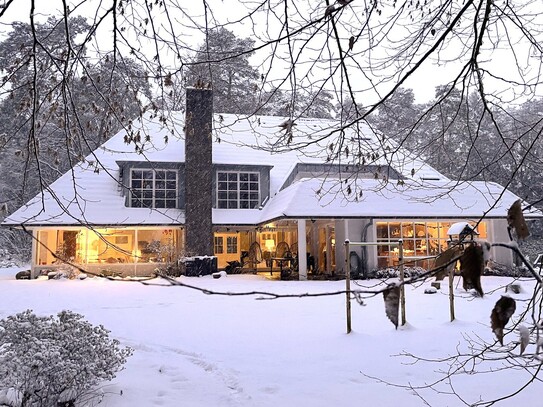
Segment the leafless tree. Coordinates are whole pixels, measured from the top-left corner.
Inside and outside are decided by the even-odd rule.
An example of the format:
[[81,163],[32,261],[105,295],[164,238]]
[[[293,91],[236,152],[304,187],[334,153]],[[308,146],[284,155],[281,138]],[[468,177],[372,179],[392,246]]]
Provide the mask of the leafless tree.
[[[28,40],[4,53],[0,61],[2,73],[1,102],[11,104],[16,118],[0,133],[0,154],[13,154],[22,159],[24,169],[38,174],[36,189],[45,190],[50,179],[60,170],[51,167],[41,135],[57,134],[56,142],[66,150],[67,163],[74,164],[92,149],[94,136],[106,137],[118,128],[130,129],[131,120],[148,115],[158,116],[167,125],[170,107],[179,107],[176,86],[193,72],[248,56],[259,76],[251,85],[260,104],[243,114],[250,115],[262,110],[277,97],[289,106],[269,110],[287,113],[291,124],[313,111],[321,95],[332,95],[336,101],[349,101],[349,114],[338,112],[339,126],[318,139],[286,137],[272,147],[278,150],[303,149],[318,142],[329,160],[363,169],[378,158],[361,154],[361,139],[345,137],[345,128],[357,128],[382,109],[405,88],[417,88],[434,74],[438,77],[439,93],[397,134],[397,146],[408,146],[413,133],[435,117],[441,117],[424,142],[413,146],[420,155],[431,155],[438,145],[450,161],[456,149],[450,148],[448,138],[463,118],[463,160],[480,160],[486,144],[477,144],[482,138],[503,147],[493,161],[484,161],[484,168],[506,162],[510,177],[501,180],[508,188],[528,165],[541,165],[541,157],[533,153],[541,141],[541,113],[519,116],[515,105],[529,102],[540,96],[543,45],[543,20],[536,0],[509,1],[479,0],[345,0],[310,2],[295,0],[206,0],[191,3],[178,0],[29,1],[5,0],[0,8],[5,37],[28,26]],[[247,47],[221,55],[208,53],[206,58],[194,58],[210,49],[211,33],[226,29],[243,38],[252,38]],[[154,92],[152,96],[141,82],[124,83],[116,75],[132,63],[142,67],[134,79],[149,81]],[[110,96],[130,88],[130,116]],[[345,182],[345,195],[356,197],[356,175]],[[81,102],[81,86],[95,94],[92,103]],[[527,367],[538,377],[539,365],[534,358]],[[481,175],[482,168],[475,172],[461,171],[459,175],[469,178]],[[542,306],[535,296],[531,308],[538,316]],[[478,355],[496,351],[485,343]],[[89,113],[102,115],[102,120],[89,119]],[[537,328],[539,316],[532,319]],[[98,61],[106,61],[95,70]],[[434,116],[435,111],[448,115]]]

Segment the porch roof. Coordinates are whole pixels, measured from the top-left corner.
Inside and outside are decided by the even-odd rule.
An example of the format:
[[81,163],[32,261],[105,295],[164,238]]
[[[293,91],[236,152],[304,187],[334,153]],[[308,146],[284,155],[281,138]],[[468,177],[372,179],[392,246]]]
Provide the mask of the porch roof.
[[[464,182],[438,181],[426,182],[406,181],[400,185],[393,181],[389,182],[371,179],[358,180],[351,183],[351,195],[346,194],[346,185],[337,180],[313,179],[299,180],[273,197],[263,210],[262,221],[266,221],[284,218],[419,218],[445,218],[478,219],[484,216],[488,218],[505,218],[509,207],[520,198],[498,184],[487,182]],[[527,218],[543,218],[543,213],[533,207],[524,213]],[[528,205],[524,201],[523,206]]]

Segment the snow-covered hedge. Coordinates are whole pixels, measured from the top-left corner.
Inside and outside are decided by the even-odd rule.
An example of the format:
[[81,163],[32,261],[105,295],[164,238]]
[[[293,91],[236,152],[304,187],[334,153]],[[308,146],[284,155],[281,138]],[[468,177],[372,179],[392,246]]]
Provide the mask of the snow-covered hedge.
[[68,311],[62,311],[56,316],[41,317],[29,310],[0,320],[0,405],[17,407],[40,406],[72,406],[80,400],[87,405],[97,394],[94,390],[99,382],[112,380],[132,353],[132,348],[122,348],[117,340],[109,338],[109,331],[102,326],[95,326],[84,320],[81,315]]

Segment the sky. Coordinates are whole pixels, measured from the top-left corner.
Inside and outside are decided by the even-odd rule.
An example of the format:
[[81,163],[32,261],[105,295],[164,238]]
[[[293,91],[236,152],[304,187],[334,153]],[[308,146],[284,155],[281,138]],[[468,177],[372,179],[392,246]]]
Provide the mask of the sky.
[[[503,348],[497,343],[489,325],[490,313],[496,302],[505,292],[505,285],[511,282],[511,278],[483,277],[484,298],[475,298],[464,290],[457,280],[454,285],[456,321],[450,322],[447,284],[443,284],[435,294],[424,294],[431,282],[406,287],[406,309],[407,325],[397,328],[386,318],[382,294],[364,299],[364,306],[352,301],[352,333],[346,334],[345,295],[267,300],[255,295],[234,297],[210,295],[186,288],[164,286],[164,282],[152,280],[150,287],[138,283],[89,278],[85,280],[15,280],[14,275],[20,268],[0,268],[0,291],[2,295],[0,319],[28,309],[41,316],[53,315],[66,308],[81,314],[92,324],[103,324],[122,345],[134,348],[134,353],[114,380],[99,387],[104,397],[101,405],[112,407],[140,407],[157,406],[274,407],[279,406],[328,407],[334,405],[351,405],[419,407],[423,405],[422,396],[433,406],[463,406],[444,383],[437,386],[440,393],[425,389],[409,390],[398,386],[422,386],[442,377],[438,370],[446,370],[446,365],[420,361],[414,364],[407,354],[432,360],[469,350],[469,338],[475,348],[480,341],[486,341],[494,351],[506,350],[511,357],[518,355],[518,348],[513,348],[519,334],[514,330],[506,335]],[[282,294],[324,293],[344,290],[345,281],[273,281],[257,275],[230,275],[215,279],[210,276],[195,278],[181,277],[180,282],[219,292],[237,292],[260,291]],[[453,377],[454,388],[467,403],[506,395],[528,380],[528,373],[521,369],[482,374],[463,374]],[[543,383],[537,381],[513,399],[498,403],[499,407],[536,406],[543,390]],[[522,293],[509,295],[517,300],[517,309],[507,328],[511,328],[528,302],[534,286],[533,280],[520,279]],[[352,289],[376,290],[384,284],[377,280],[353,281]],[[475,373],[508,364],[506,359],[491,363],[488,359],[474,365]],[[531,343],[526,350],[527,358],[510,359],[521,366],[531,360],[536,347]]]
[[[224,23],[239,36],[254,38],[259,46],[268,36],[273,37],[284,34],[282,1],[276,0],[270,1],[277,6],[271,10],[262,10],[247,18],[243,3],[253,8],[256,3],[237,0],[208,0],[208,8],[204,9],[203,2],[188,3],[177,0],[165,1],[170,10],[177,10],[168,17],[155,11],[151,22],[164,38],[171,38],[171,27],[176,31],[176,40],[185,56],[203,40],[202,28],[207,17],[209,27],[217,23]],[[346,84],[340,71],[336,69],[334,81],[322,84],[327,72],[335,66],[327,61],[329,53],[337,56],[335,38],[326,43],[324,33],[330,30],[329,24],[322,22],[320,31],[310,30],[292,39],[288,46],[299,51],[307,39],[312,38],[300,59],[280,61],[277,56],[286,56],[285,48],[274,53],[273,48],[265,47],[254,55],[251,61],[263,73],[271,72],[267,78],[270,87],[278,85],[293,65],[296,72],[283,86],[323,86],[329,90],[337,91]],[[390,29],[386,41],[377,46],[369,39],[361,38],[353,48],[353,54],[364,49],[365,57],[356,56],[356,60],[348,61],[351,66],[349,73],[351,84],[357,91],[358,102],[366,105],[373,103],[391,89],[396,83],[395,63],[390,64],[384,69],[380,69],[379,61],[407,44],[403,41],[419,28],[416,14],[412,22],[406,16],[403,28],[399,19],[393,26],[383,25],[382,30]],[[495,22],[490,29],[494,36],[500,36],[500,42],[489,38],[483,42],[484,53],[480,56],[486,91],[490,90],[510,102],[520,98],[524,100],[526,96],[511,93],[513,86],[491,78],[491,74],[498,78],[510,78],[518,82],[521,74],[531,78],[537,78],[539,65],[537,61],[538,52],[523,42],[516,31],[508,30],[508,37],[512,43],[507,43],[504,29],[506,23]],[[459,37],[451,40],[446,49],[438,49],[441,62],[437,63],[435,59],[427,61],[404,85],[414,90],[417,103],[432,100],[436,85],[447,83],[457,76],[470,54],[464,55],[458,50],[465,39]],[[315,8],[314,3],[301,1],[291,3],[287,13],[291,30],[324,13],[324,3]],[[353,2],[354,13],[337,14],[342,45],[346,48],[348,36],[359,31],[359,14],[364,12],[361,6]],[[15,20],[28,20],[30,0],[15,0],[6,13],[0,20],[3,24]],[[129,43],[151,60],[156,54],[157,48],[132,31],[128,29],[125,34]],[[76,13],[92,18],[97,15],[96,10],[111,6],[109,1],[86,0],[78,3]],[[63,3],[59,1],[36,1],[36,17],[41,18],[51,14],[57,14]],[[179,66],[174,51],[160,44],[158,48],[163,63],[173,69]],[[104,31],[99,31],[95,47],[111,47],[112,37],[107,24]],[[127,16],[135,12],[136,18],[126,20],[138,26],[146,10],[136,2],[133,10],[127,7]],[[435,22],[436,34],[425,39],[428,44],[438,38],[443,22]],[[385,24],[387,13],[395,11],[391,8],[383,8],[383,15],[375,21]],[[540,94],[536,88],[519,88],[529,94]],[[373,60],[371,68],[363,61],[368,56]],[[533,17],[534,27],[538,27],[540,16]],[[122,52],[127,52],[127,47],[121,47]],[[538,32],[533,32],[534,38],[538,38]],[[403,56],[407,58],[413,56],[408,53]],[[376,39],[380,31],[376,28]],[[395,78],[386,78],[390,74]]]

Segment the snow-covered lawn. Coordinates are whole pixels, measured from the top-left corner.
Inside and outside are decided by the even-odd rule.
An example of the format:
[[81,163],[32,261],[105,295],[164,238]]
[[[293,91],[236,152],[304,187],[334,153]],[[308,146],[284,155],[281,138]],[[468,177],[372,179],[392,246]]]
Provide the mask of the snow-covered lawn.
[[[377,377],[389,383],[421,385],[439,377],[438,366],[423,363],[407,364],[408,360],[397,355],[405,351],[426,358],[435,358],[454,353],[457,345],[464,346],[463,334],[476,334],[490,341],[494,338],[488,324],[490,313],[509,278],[483,277],[483,287],[488,294],[483,298],[472,298],[458,286],[456,306],[457,321],[449,323],[447,288],[441,288],[437,294],[423,294],[429,283],[407,288],[407,325],[397,330],[386,317],[381,295],[368,299],[364,307],[353,302],[353,333],[346,335],[345,296],[259,300],[257,296],[229,296],[207,295],[187,288],[164,286],[146,286],[139,283],[90,279],[85,280],[15,281],[14,276],[17,269],[0,269],[0,319],[29,308],[44,316],[66,309],[83,314],[91,323],[104,325],[124,344],[134,348],[134,354],[114,381],[103,388],[107,395],[102,404],[109,407],[130,406],[354,406],[424,406],[423,402],[413,392],[380,383],[369,377]],[[180,279],[186,283],[222,292],[264,291],[276,293],[329,292],[344,289],[344,281],[281,282],[250,275],[237,275],[214,279],[210,277]],[[476,375],[460,378],[456,383],[457,389],[469,403],[483,397],[503,395],[528,378],[522,370],[509,370],[503,373]],[[537,383],[513,400],[499,405],[540,406],[543,384]],[[461,406],[462,402],[450,395],[426,391],[421,393],[435,406]],[[522,300],[530,295],[533,281],[524,279],[522,293],[512,297]],[[361,281],[365,287],[375,286],[379,281]],[[517,315],[526,303],[517,301]]]

